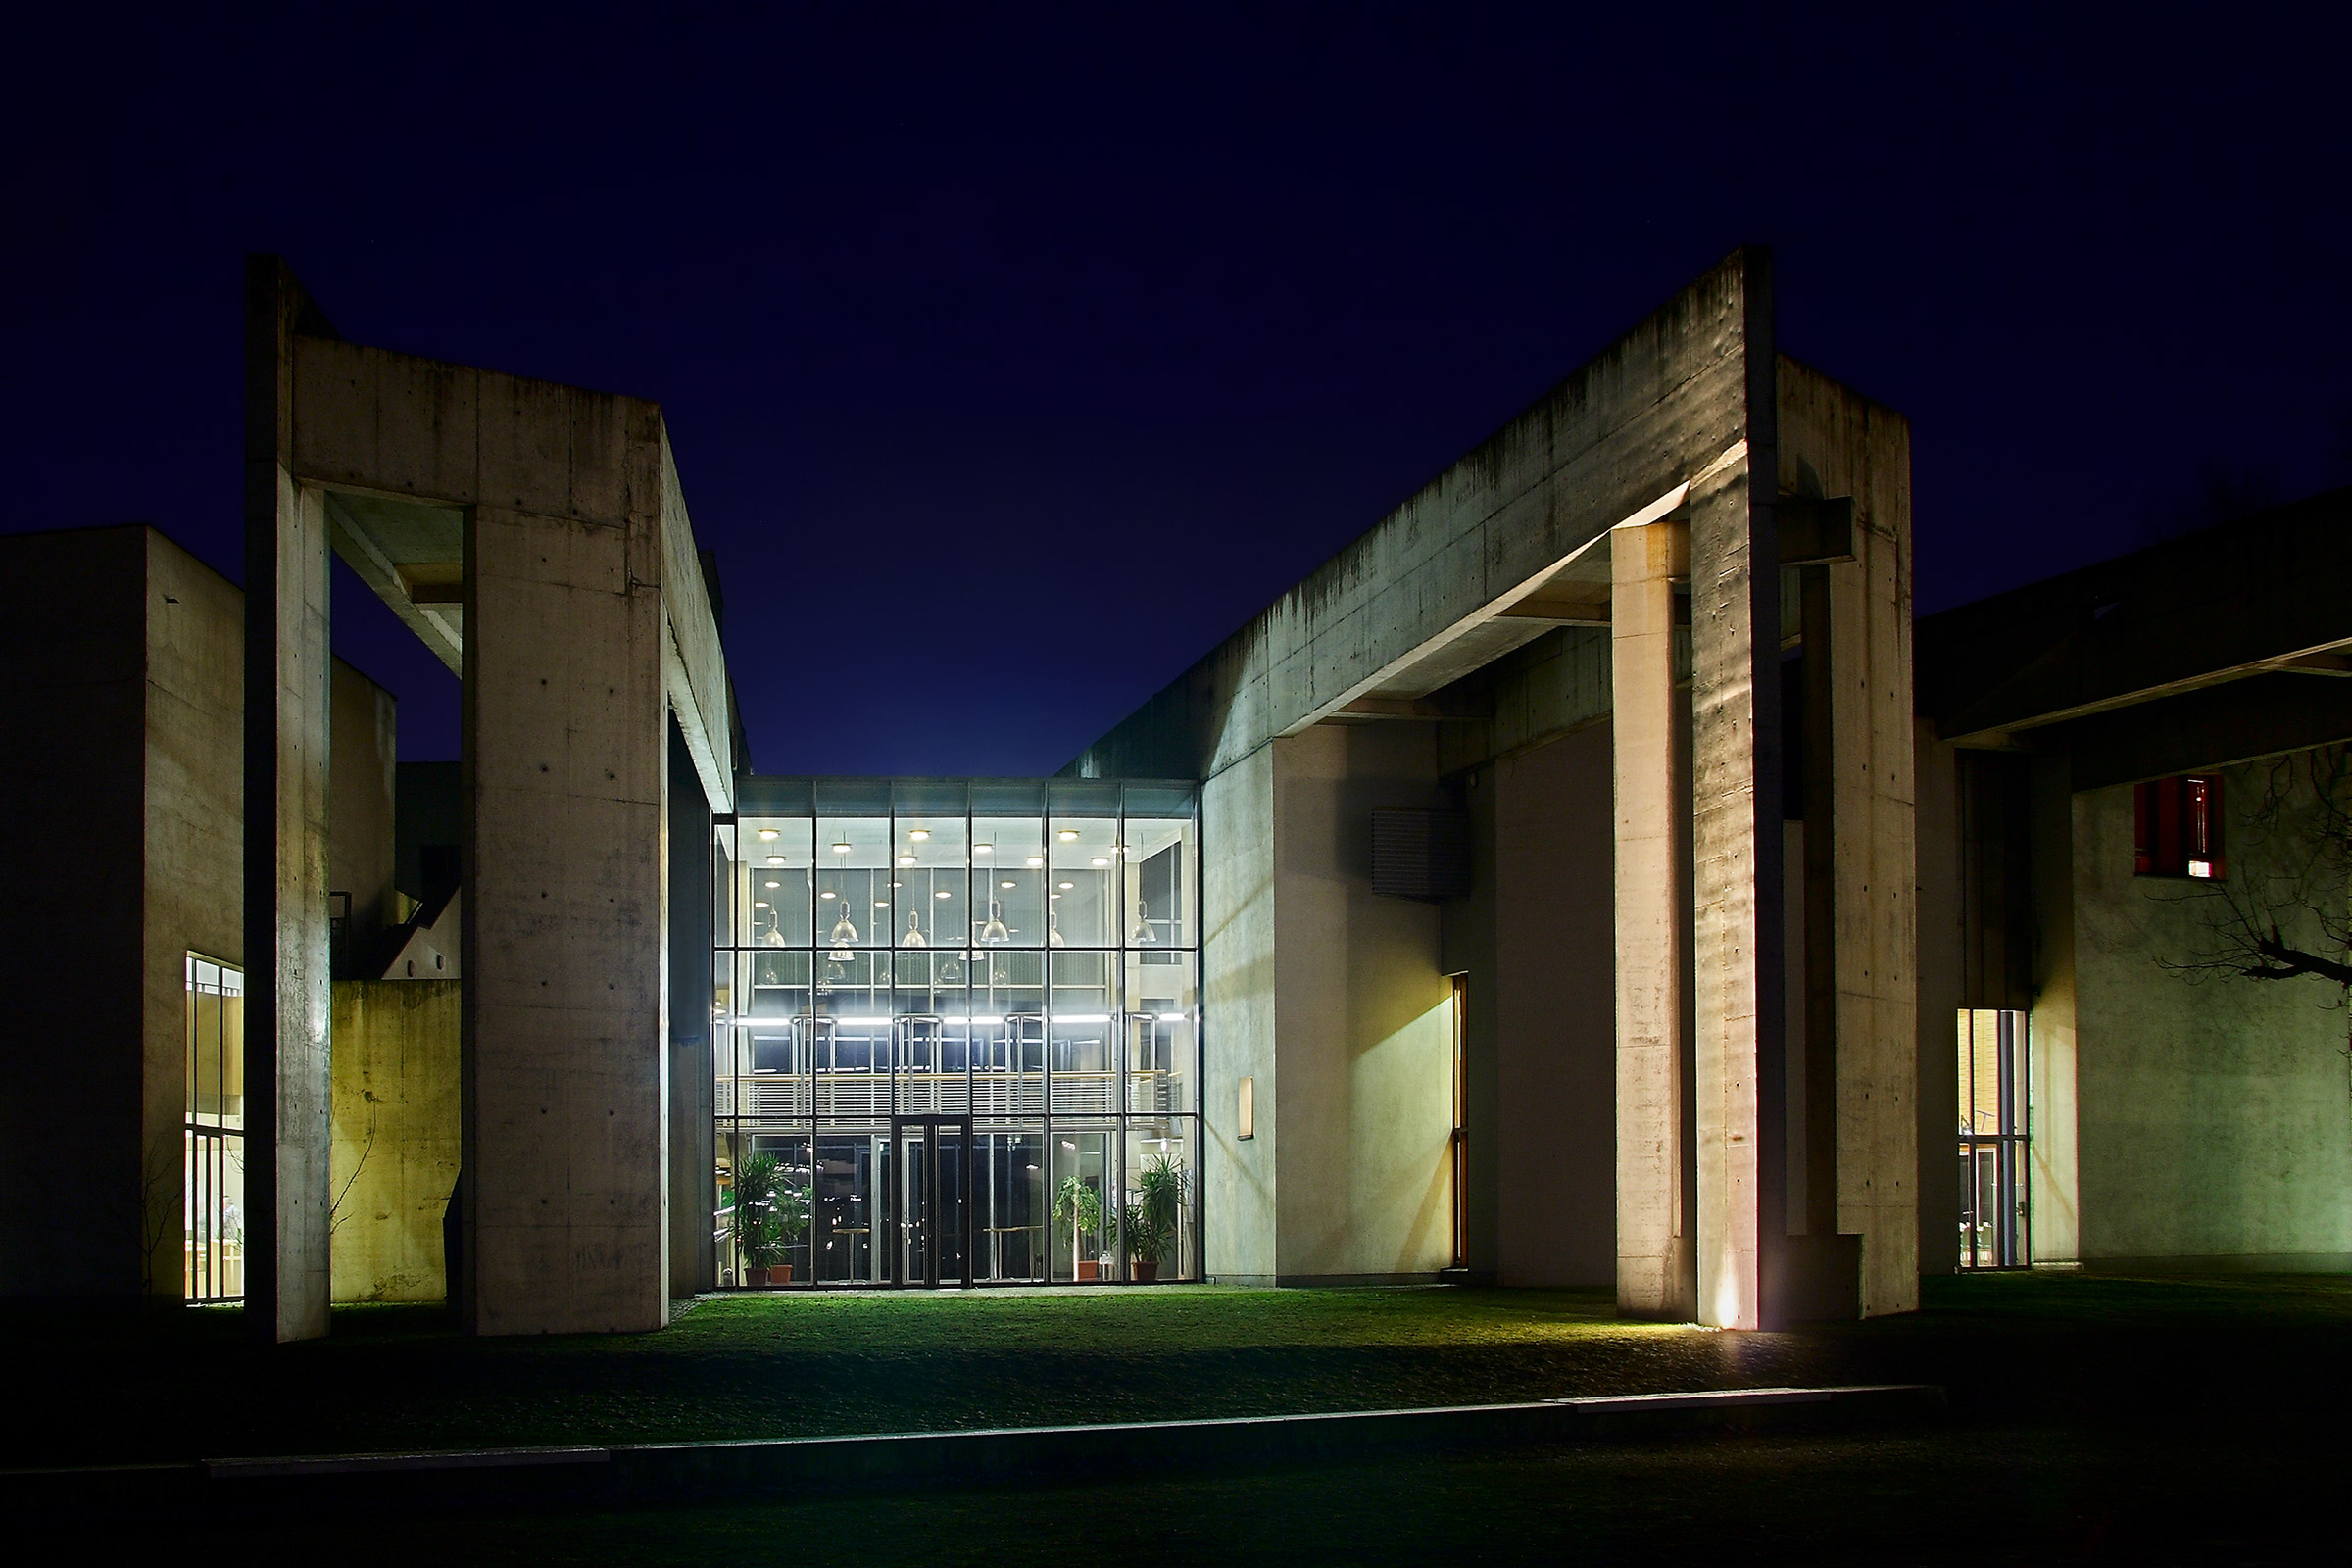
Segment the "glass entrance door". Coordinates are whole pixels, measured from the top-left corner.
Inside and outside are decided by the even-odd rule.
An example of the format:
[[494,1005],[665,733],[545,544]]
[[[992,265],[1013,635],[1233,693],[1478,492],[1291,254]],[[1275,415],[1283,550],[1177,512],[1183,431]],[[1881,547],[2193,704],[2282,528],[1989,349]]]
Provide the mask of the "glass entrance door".
[[896,1279],[902,1284],[936,1288],[943,1284],[971,1285],[973,1207],[971,1189],[972,1131],[970,1117],[941,1116],[893,1117],[890,1210],[894,1219]]

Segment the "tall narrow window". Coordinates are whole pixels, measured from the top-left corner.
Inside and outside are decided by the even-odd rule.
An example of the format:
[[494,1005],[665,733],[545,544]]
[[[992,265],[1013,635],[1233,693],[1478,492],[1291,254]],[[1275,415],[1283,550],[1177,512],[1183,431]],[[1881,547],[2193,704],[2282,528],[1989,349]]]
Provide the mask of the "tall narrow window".
[[2222,780],[2216,775],[2190,775],[2154,780],[2134,786],[2135,868],[2135,875],[2220,880],[2226,874],[2223,840]]
[[2031,1130],[2027,1014],[2017,1010],[1962,1009],[1957,1016],[1960,1187],[1960,1265],[1965,1269],[2025,1267],[2031,1262],[2028,1156]]
[[244,1224],[243,1071],[244,1032],[242,972],[239,968],[189,953],[186,956],[186,1071],[183,1209],[183,1298],[192,1302],[236,1300],[243,1298]]

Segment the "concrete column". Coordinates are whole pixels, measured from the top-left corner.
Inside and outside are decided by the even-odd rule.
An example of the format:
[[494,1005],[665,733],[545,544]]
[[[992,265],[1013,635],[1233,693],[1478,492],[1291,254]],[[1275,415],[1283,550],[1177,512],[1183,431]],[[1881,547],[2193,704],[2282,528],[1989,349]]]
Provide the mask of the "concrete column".
[[1716,1327],[1764,1327],[1766,1271],[1777,1267],[1786,1232],[1785,1079],[1782,952],[1783,856],[1778,735],[1778,553],[1769,510],[1753,505],[1749,464],[1769,464],[1751,431],[1749,452],[1693,487],[1690,497],[1692,612],[1693,929],[1696,1041],[1694,1057],[1697,1156],[1697,1320]]
[[1689,842],[1677,789],[1684,736],[1673,684],[1674,581],[1689,572],[1689,533],[1682,520],[1619,527],[1611,537],[1616,1058],[1617,1280],[1619,1310],[1627,1315],[1678,1319],[1690,1315],[1690,1239],[1685,1232],[1682,1048],[1684,964],[1681,897]]
[[483,464],[526,466],[553,429],[568,456],[569,515],[478,506],[466,528],[465,578],[466,1008],[465,1168],[466,1321],[480,1334],[653,1330],[665,1323],[669,1287],[666,1148],[667,1049],[665,934],[667,719],[656,411],[561,388],[518,388],[512,419],[484,408],[486,449],[495,417],[514,439],[514,455],[485,450]]
[[329,1327],[331,1093],[328,1070],[331,989],[327,909],[330,661],[328,537],[322,494],[292,478],[292,340],[297,330],[323,333],[325,324],[275,257],[254,257],[248,265],[245,466],[246,587],[244,867],[246,996],[246,1315],[256,1337],[283,1341],[323,1336]]

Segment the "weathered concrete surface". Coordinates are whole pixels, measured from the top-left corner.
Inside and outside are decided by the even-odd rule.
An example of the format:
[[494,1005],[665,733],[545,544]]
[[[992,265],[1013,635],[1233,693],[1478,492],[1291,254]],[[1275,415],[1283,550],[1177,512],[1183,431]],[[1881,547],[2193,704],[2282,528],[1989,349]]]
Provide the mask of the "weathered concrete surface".
[[1675,696],[1673,674],[1674,581],[1690,571],[1688,526],[1678,519],[1619,528],[1611,542],[1613,574],[1611,644],[1613,759],[1616,1279],[1620,1310],[1632,1315],[1683,1319],[1694,1311],[1691,1238],[1685,1233],[1683,1119],[1684,919],[1682,893],[1690,841],[1679,781],[1688,766],[1689,738]]
[[144,1063],[142,1183],[148,1195],[147,1234],[154,1239],[150,1275],[156,1295],[176,1296],[184,1286],[183,1201],[187,1058],[186,956],[192,952],[234,963],[242,953],[241,727],[243,640],[242,594],[218,573],[155,531],[142,529],[146,546],[146,645],[141,999]]
[[1599,1286],[1617,1279],[1613,903],[1597,895],[1612,884],[1611,728],[1604,722],[1492,764],[1497,798],[1494,877],[1496,955],[1490,987],[1473,986],[1470,1003],[1496,1010],[1498,1101],[1497,1242],[1491,1261],[1498,1283],[1508,1286]]
[[1831,667],[1835,1051],[1836,1150],[1836,1231],[1862,1237],[1860,1310],[1866,1316],[1917,1308],[1919,1260],[1917,1060],[1920,1048],[1911,633],[1910,455],[1907,423],[1900,416],[1784,356],[1778,361],[1779,480],[1782,493],[1852,498],[1854,561],[1827,564]]
[[330,654],[327,520],[322,491],[297,482],[293,469],[296,334],[329,329],[281,263],[270,257],[251,257],[247,269],[244,503],[247,610],[244,680],[244,949],[247,958],[247,1320],[258,1335],[281,1341],[323,1336],[329,1302],[328,1040],[330,970],[327,897]]
[[[2332,986],[2314,978],[2270,984],[2216,976],[2194,985],[2158,967],[2213,949],[2214,893],[2190,883],[2134,877],[2132,791],[2124,787],[2074,795],[2075,1050],[2082,1259],[2352,1255],[2352,1100],[2346,1094],[2345,1020]],[[2250,815],[2270,766],[2250,763],[2224,772],[2230,877],[2239,883],[2286,869],[2293,849],[2264,836]],[[2292,793],[2308,799],[2307,776]]]
[[[1426,660],[1437,669],[1447,645],[1493,619],[1517,596],[1534,592],[1547,573],[1717,459],[1745,435],[1747,275],[1765,263],[1761,252],[1734,254],[1390,514],[1074,760],[1067,770],[1084,776],[1211,777],[1275,735],[1293,733]],[[1507,642],[1487,647],[1477,663],[1510,651]],[[1432,690],[1467,670],[1446,665]],[[1543,622],[1526,622],[1528,640],[1546,630]]]
[[[1204,1011],[1216,1023],[1203,1034],[1203,1158],[1202,1220],[1206,1274],[1217,1281],[1271,1284],[1277,1275],[1281,1080],[1276,1045],[1276,956],[1275,846],[1278,830],[1273,749],[1265,746],[1208,780],[1202,791],[1201,821]],[[1245,1077],[1253,1081],[1253,1136],[1238,1138],[1239,1086]]]
[[460,1061],[461,987],[458,981],[338,981],[334,985],[332,1260],[335,1301],[431,1301],[445,1297],[442,1219],[459,1168],[461,1138]]
[[[1282,1281],[1381,1280],[1433,1276],[1452,1259],[1453,992],[1439,962],[1439,912],[1435,906],[1374,896],[1371,887],[1371,812],[1378,808],[1436,806],[1435,742],[1427,724],[1322,725],[1272,744],[1275,844],[1273,973],[1282,1112],[1276,1274]],[[1271,1119],[1261,1099],[1259,1125]]]
[[395,837],[394,826],[397,705],[391,694],[338,658],[332,671],[330,732],[332,737],[329,790],[329,889],[348,896],[348,919],[340,960],[373,953],[386,928],[394,923]]

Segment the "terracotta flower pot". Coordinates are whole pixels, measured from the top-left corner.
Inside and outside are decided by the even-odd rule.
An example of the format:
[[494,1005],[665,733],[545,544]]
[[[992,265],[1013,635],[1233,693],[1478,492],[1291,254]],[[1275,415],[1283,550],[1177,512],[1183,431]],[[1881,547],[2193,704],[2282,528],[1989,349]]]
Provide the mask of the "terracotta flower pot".
[[1134,1281],[1140,1283],[1156,1283],[1159,1265],[1157,1260],[1147,1261],[1138,1259],[1132,1262],[1132,1273]]
[[763,1288],[767,1285],[769,1271],[765,1268],[756,1267],[747,1267],[744,1271],[744,1280],[747,1288]]
[[768,1271],[768,1282],[772,1285],[788,1285],[792,1282],[793,1272],[793,1265],[787,1262],[775,1266]]
[[1100,1264],[1098,1260],[1089,1259],[1078,1261],[1076,1277],[1081,1282],[1098,1280],[1100,1276]]

